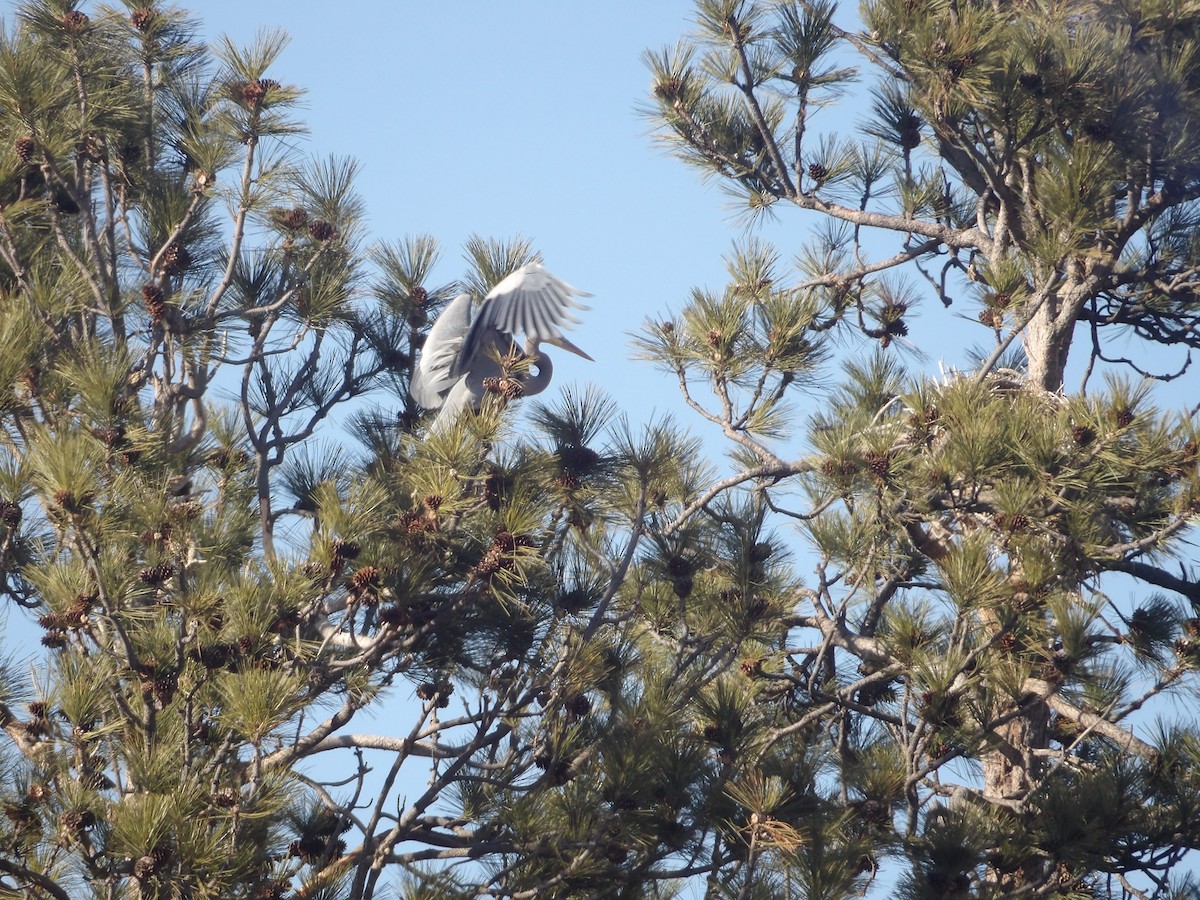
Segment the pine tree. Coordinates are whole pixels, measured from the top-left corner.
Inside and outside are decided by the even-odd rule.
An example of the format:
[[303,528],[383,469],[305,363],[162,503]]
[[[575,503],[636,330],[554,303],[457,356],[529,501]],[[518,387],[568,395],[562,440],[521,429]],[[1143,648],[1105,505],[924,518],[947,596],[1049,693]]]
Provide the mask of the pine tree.
[[[652,115],[677,155],[725,183],[752,217],[797,207],[829,222],[786,269],[772,247],[748,240],[729,259],[730,283],[723,293],[698,292],[679,314],[647,323],[640,353],[677,377],[689,403],[734,442],[741,481],[762,506],[799,524],[814,555],[814,578],[793,590],[770,640],[743,671],[775,674],[787,702],[747,739],[763,768],[785,736],[804,735],[806,757],[822,755],[825,767],[810,784],[841,816],[806,832],[795,851],[733,867],[727,889],[752,897],[762,877],[797,896],[846,897],[888,857],[900,862],[902,896],[1192,896],[1200,779],[1198,731],[1176,703],[1196,698],[1198,573],[1191,550],[1200,497],[1195,409],[1159,409],[1150,384],[1183,375],[1196,348],[1197,72],[1196,9],[1175,4],[868,2],[860,30],[838,27],[832,3],[698,0],[696,36],[646,57],[654,78]],[[950,304],[974,301],[995,343],[970,368],[935,380],[907,370],[895,354],[910,333],[904,316],[925,292]],[[869,346],[843,360],[829,399],[808,406],[804,456],[784,460],[775,448],[798,431],[792,388],[814,373],[834,377],[824,360],[838,332]],[[874,100],[871,117],[853,140],[822,132],[817,111],[835,105],[865,70]],[[863,858],[815,869],[814,856],[848,832],[867,842]],[[1087,346],[1080,392],[1062,389],[1075,337]],[[1113,354],[1108,332],[1135,337],[1136,348]]]

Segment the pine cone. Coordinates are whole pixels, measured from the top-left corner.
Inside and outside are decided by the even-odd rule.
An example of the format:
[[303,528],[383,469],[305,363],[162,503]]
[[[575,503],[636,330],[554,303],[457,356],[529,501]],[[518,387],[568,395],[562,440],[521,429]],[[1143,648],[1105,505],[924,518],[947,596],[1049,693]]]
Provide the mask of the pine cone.
[[335,568],[339,568],[345,561],[357,558],[361,551],[360,545],[356,542],[335,538],[331,543],[334,564]]
[[92,606],[99,600],[98,594],[94,593],[80,593],[76,595],[72,602],[63,610],[62,617],[68,628],[75,628],[87,623]]
[[547,776],[550,783],[555,786],[561,786],[569,782],[575,778],[577,773],[573,771],[569,762],[565,760],[558,760],[553,765],[549,771]]
[[449,698],[453,688],[448,682],[429,682],[419,685],[415,692],[418,698],[426,702],[433,701],[436,697],[436,703],[439,708],[446,708],[449,704]]
[[118,425],[115,427],[99,427],[92,429],[92,434],[101,440],[110,450],[119,448],[124,444],[126,431],[123,425]]
[[16,139],[13,146],[14,152],[22,163],[28,163],[32,158],[37,148],[36,143],[31,136],[26,135]]
[[300,859],[304,862],[311,862],[320,858],[325,851],[326,839],[315,836],[306,836],[292,842],[289,846],[289,855]]
[[253,892],[250,896],[252,900],[281,900],[285,895],[289,886],[288,881],[265,881],[255,886]]
[[567,699],[565,706],[569,714],[576,719],[581,719],[591,711],[592,705],[591,701],[585,694],[579,693],[573,695]]
[[928,428],[937,422],[940,416],[940,412],[936,406],[931,405],[924,408],[918,412],[914,412],[909,419],[909,423],[912,427],[924,430]]
[[71,490],[56,490],[52,497],[55,506],[64,511],[73,514],[77,514],[82,513],[89,499],[88,497],[82,497],[75,495]]
[[967,54],[962,57],[947,62],[946,67],[952,81],[956,81],[970,68],[974,65],[975,60],[973,54]]
[[1043,85],[1043,78],[1041,74],[1037,72],[1023,72],[1018,76],[1017,80],[1021,87],[1031,92],[1039,92]]
[[147,855],[138,858],[135,862],[133,868],[134,877],[139,881],[145,881],[154,876],[157,866],[153,856]]
[[748,658],[741,661],[740,669],[743,674],[750,678],[759,678],[763,673],[762,660],[758,658]]
[[164,293],[158,285],[152,283],[144,285],[141,289],[141,295],[152,323],[157,324],[161,322],[166,314],[167,308],[164,298]]
[[666,567],[669,573],[674,576],[690,575],[695,569],[695,565],[691,560],[679,555],[674,555],[667,559]]
[[867,463],[871,474],[880,479],[886,479],[890,473],[890,467],[891,457],[889,453],[868,452],[865,457]]
[[595,451],[587,446],[570,443],[562,446],[557,453],[561,466],[568,472],[580,475],[586,474],[592,471],[600,461],[600,455]]
[[906,150],[913,150],[919,146],[921,141],[921,119],[914,113],[906,113],[898,123],[898,136],[901,147]]
[[407,609],[393,605],[389,605],[380,608],[377,614],[378,621],[383,625],[389,626],[397,628],[411,624],[411,617],[408,613]]
[[222,668],[227,665],[231,657],[232,647],[227,643],[219,642],[210,646],[198,648],[195,655],[200,663],[207,669],[212,670]]
[[281,218],[282,223],[288,228],[294,230],[298,230],[304,228],[308,223],[308,213],[304,208],[296,207],[284,213]]
[[208,464],[220,469],[227,469],[231,467],[243,467],[249,462],[249,456],[245,451],[239,448],[219,447],[209,453],[205,459]]
[[823,182],[828,178],[829,173],[826,167],[819,163],[813,163],[808,166],[807,171],[810,178],[819,183]]
[[888,822],[891,818],[889,806],[881,801],[871,798],[852,802],[850,805],[866,822],[879,825]]
[[174,564],[168,561],[144,569],[139,572],[139,579],[144,583],[148,585],[155,586],[161,585],[174,575],[176,570]]
[[514,378],[490,376],[483,379],[481,383],[485,391],[502,396],[508,400],[519,399],[523,394],[524,390],[520,381]]
[[1072,668],[1072,664],[1069,658],[1057,655],[1042,663],[1037,670],[1038,678],[1053,683],[1061,683]]
[[493,548],[486,552],[479,562],[474,568],[473,572],[478,577],[486,580],[491,578],[505,567],[503,557]]
[[164,706],[170,703],[174,695],[178,688],[178,676],[172,673],[155,678],[152,683],[152,692],[155,698]]
[[132,11],[129,18],[132,25],[139,31],[145,32],[150,28],[158,14],[152,9],[145,7],[139,7]]
[[192,260],[190,253],[187,248],[177,243],[172,243],[167,249],[162,258],[162,271],[169,276],[177,276],[183,274],[190,267]]
[[1114,411],[1114,421],[1119,429],[1123,429],[1129,427],[1135,419],[1134,413],[1130,410],[1126,408],[1121,408]]
[[360,568],[351,575],[350,582],[351,590],[364,604],[373,605],[379,602],[379,590],[382,574],[378,568],[372,565],[368,565]]
[[224,788],[217,791],[212,795],[211,800],[212,804],[217,807],[223,809],[230,809],[237,805],[239,798],[239,793],[235,790],[231,788]]
[[1075,426],[1072,430],[1072,437],[1075,443],[1081,447],[1085,447],[1091,444],[1097,436],[1095,430],[1087,426]]
[[309,234],[316,240],[320,242],[327,242],[333,239],[337,233],[335,227],[329,222],[322,220],[315,220],[309,226]]
[[631,852],[630,848],[618,843],[614,842],[608,845],[605,852],[605,856],[607,860],[615,865],[619,865],[627,859]]
[[351,577],[351,585],[355,590],[359,591],[378,586],[381,575],[380,571],[376,566],[368,565],[360,568],[353,573]]
[[504,493],[506,485],[504,475],[492,466],[489,471],[483,486],[482,499],[493,512],[498,511],[501,498]]
[[249,107],[255,107],[259,105],[266,93],[266,88],[261,81],[256,80],[243,83],[240,87],[240,93],[242,102]]
[[658,97],[669,102],[673,102],[679,99],[683,92],[684,84],[681,78],[673,77],[656,84],[653,89],[654,94]]
[[[1000,527],[1005,527],[1010,531],[1014,533],[1025,531],[1029,527],[1030,521],[1028,517],[1019,513],[1004,516],[1003,525]],[[1001,519],[998,515],[997,520]]]
[[36,823],[36,817],[26,802],[19,805],[9,804],[4,807],[4,812],[6,816],[15,828],[22,829]]
[[20,525],[23,515],[22,507],[18,504],[5,499],[0,501],[0,521],[6,526],[11,529],[16,529]]
[[68,640],[66,632],[58,630],[50,630],[41,639],[41,644],[49,649],[63,649],[67,644]]
[[89,18],[85,13],[78,11],[69,11],[62,16],[62,23],[65,29],[70,33],[76,34],[85,29],[89,22]]
[[418,307],[423,305],[428,299],[428,293],[422,286],[415,286],[409,290],[409,299],[411,304]]
[[579,488],[581,484],[580,479],[575,475],[569,472],[559,472],[554,476],[553,481],[556,486],[565,491],[573,491]]

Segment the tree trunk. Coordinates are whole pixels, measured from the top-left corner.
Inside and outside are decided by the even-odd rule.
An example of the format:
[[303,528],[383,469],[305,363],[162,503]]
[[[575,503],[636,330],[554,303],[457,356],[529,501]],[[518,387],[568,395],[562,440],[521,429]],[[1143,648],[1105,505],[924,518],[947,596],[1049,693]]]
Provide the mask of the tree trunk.
[[1035,315],[1025,328],[1022,338],[1028,362],[1028,379],[1031,386],[1047,391],[1058,391],[1063,385],[1066,365],[1075,323],[1074,314],[1064,323],[1059,303],[1047,302]]
[[1037,701],[1024,714],[996,728],[993,732],[998,742],[996,748],[981,755],[984,777],[984,794],[987,799],[1010,800],[1023,798],[1040,776],[1040,762],[1032,751],[1045,749],[1048,745],[1049,709],[1045,703]]
[[1030,385],[1048,391],[1059,391],[1063,386],[1068,356],[1079,316],[1086,303],[1097,295],[1107,281],[1111,268],[1106,260],[1068,261],[1065,265],[1070,274],[1041,305],[1021,334],[1028,361],[1028,377]]

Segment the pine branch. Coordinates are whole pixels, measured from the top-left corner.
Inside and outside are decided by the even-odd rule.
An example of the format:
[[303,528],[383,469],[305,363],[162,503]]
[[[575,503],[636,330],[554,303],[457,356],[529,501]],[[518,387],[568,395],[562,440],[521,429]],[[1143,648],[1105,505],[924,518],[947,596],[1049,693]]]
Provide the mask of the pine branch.
[[71,896],[52,879],[41,873],[29,869],[3,857],[0,857],[0,870],[21,880],[48,894],[56,900],[71,900]]
[[1200,581],[1189,579],[1186,574],[1175,576],[1158,567],[1136,559],[1122,558],[1112,568],[1124,572],[1150,584],[1167,589],[1186,597],[1200,607]]

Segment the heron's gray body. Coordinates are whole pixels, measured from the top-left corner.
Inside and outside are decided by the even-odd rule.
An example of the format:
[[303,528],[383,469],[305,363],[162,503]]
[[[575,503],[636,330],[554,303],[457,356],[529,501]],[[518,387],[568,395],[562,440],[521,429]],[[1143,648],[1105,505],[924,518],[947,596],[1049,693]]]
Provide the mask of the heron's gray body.
[[[590,360],[590,356],[567,340],[560,329],[580,322],[568,310],[589,308],[572,299],[576,296],[589,296],[546,271],[539,263],[528,263],[501,281],[486,295],[473,315],[470,295],[458,295],[436,319],[418,358],[410,385],[410,394],[423,408],[440,410],[430,428],[454,421],[463,409],[479,410],[485,394],[484,379],[503,375],[499,360],[516,352],[525,352],[537,371],[523,380],[523,395],[538,394],[548,386],[553,371],[549,358],[539,351],[540,342],[553,344]],[[518,344],[514,335],[524,334],[524,348]]]

